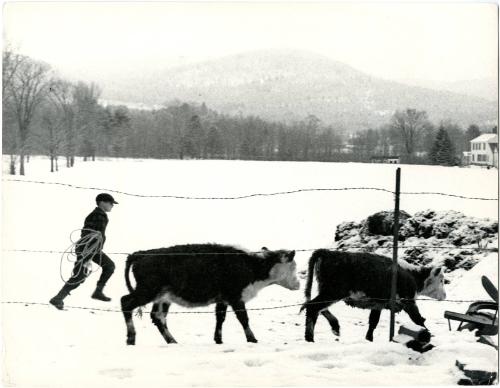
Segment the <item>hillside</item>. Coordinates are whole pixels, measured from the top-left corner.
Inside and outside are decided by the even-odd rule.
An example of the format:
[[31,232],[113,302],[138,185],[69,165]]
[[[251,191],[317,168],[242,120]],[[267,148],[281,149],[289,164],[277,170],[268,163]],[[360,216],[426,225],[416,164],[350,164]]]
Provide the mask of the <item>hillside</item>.
[[477,97],[491,101],[498,101],[498,96],[497,79],[492,77],[493,78],[487,78],[449,82],[441,81],[419,80],[414,80],[410,79],[406,80],[399,80],[400,82],[405,84],[423,87],[436,90],[449,91],[455,93]]
[[314,114],[325,122],[355,130],[378,125],[388,121],[394,110],[410,107],[426,110],[433,121],[437,122],[442,119],[452,119],[465,127],[471,123],[494,125],[497,110],[494,102],[476,97],[406,85],[373,77],[344,64],[307,51],[285,50],[260,50],[174,68],[155,74],[150,74],[137,79],[111,83],[104,88],[104,98],[149,104],[159,104],[176,99],[184,101],[205,102],[212,108],[230,114],[258,115],[265,119],[290,121],[302,119],[309,114]]

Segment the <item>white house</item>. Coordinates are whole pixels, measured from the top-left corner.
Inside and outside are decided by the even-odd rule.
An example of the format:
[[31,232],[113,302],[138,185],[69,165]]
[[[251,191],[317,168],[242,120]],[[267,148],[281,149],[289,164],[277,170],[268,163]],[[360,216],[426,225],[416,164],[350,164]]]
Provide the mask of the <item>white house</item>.
[[489,134],[483,134],[476,138],[470,141],[471,145],[470,158],[470,163],[472,164],[488,166],[494,166],[498,168],[498,138],[497,134],[487,133]]

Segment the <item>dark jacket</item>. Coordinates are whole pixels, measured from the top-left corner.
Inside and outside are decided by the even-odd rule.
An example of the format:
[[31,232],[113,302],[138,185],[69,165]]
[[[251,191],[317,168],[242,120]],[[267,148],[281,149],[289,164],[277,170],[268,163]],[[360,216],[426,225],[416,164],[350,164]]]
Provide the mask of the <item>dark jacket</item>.
[[105,232],[107,225],[109,221],[108,217],[105,211],[104,211],[97,206],[86,218],[84,222],[83,231],[82,229],[81,237],[84,237],[92,232],[84,229],[90,229],[94,231],[98,231],[101,232],[103,239],[103,246],[106,239]]

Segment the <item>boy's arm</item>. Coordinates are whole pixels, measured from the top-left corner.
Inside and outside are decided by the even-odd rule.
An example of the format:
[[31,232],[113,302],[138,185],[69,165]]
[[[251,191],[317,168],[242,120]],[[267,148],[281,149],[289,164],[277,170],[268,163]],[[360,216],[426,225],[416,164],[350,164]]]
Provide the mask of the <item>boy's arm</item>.
[[86,219],[85,218],[84,229],[89,229],[100,232],[104,239],[105,230],[107,222],[105,217],[96,213],[91,213]]

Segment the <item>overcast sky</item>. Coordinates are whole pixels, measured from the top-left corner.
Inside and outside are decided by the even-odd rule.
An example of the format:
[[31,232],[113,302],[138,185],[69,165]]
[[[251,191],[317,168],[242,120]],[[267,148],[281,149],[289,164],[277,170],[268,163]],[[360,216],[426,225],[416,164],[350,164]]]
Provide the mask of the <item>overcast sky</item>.
[[279,48],[307,49],[348,64],[367,73],[389,79],[414,79],[452,81],[497,77],[497,10],[495,4],[479,3],[429,3],[411,4],[393,3],[365,4],[327,3],[162,3],[40,3],[4,3],[4,37],[26,54],[50,63],[69,74],[89,76],[97,80],[112,76],[119,77],[167,67],[181,63],[198,61],[256,49]]

